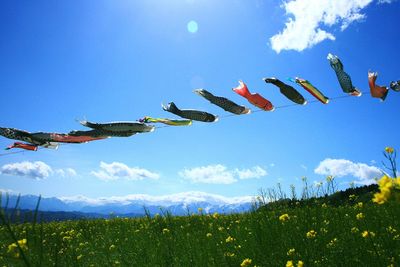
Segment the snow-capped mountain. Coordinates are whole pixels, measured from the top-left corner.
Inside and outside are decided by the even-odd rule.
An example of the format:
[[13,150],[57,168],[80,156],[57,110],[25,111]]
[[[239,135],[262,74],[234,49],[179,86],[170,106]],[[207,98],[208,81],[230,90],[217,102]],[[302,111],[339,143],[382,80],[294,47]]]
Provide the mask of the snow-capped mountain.
[[[238,197],[231,198],[218,195],[201,192],[185,192],[183,193],[160,196],[154,196],[139,194],[116,197],[89,198],[84,196],[42,198],[39,206],[39,210],[46,211],[59,211],[93,213],[108,215],[111,213],[118,215],[132,215],[139,216],[145,214],[145,208],[151,215],[164,212],[169,212],[174,215],[181,215],[197,213],[199,208],[202,208],[204,213],[215,213],[213,212],[223,213],[242,212],[247,211],[251,208],[254,197],[250,196]],[[35,209],[38,200],[38,196],[28,195],[20,196],[18,207],[21,209]],[[10,208],[14,208],[17,202],[18,195],[9,195],[7,202],[7,196],[3,194],[1,205]]]

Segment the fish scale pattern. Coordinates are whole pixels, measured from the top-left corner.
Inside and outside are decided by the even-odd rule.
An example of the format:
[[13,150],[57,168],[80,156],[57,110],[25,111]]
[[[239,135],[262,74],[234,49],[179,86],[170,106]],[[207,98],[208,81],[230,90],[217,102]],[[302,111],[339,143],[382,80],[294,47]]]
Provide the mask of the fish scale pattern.
[[330,65],[335,72],[340,85],[343,91],[346,93],[358,96],[358,95],[362,94],[353,86],[351,78],[344,70],[343,64],[342,63],[338,57],[330,54],[329,53],[328,58]]
[[293,102],[301,105],[305,105],[307,102],[301,94],[295,89],[291,86],[284,83],[276,78],[272,77],[270,78],[264,78],[264,80],[266,83],[270,83],[278,87],[283,95]]
[[209,101],[213,104],[218,106],[225,110],[226,111],[237,115],[246,114],[250,112],[250,110],[244,106],[239,105],[228,99],[224,97],[216,96],[204,89],[198,89],[194,91],[196,92],[195,93],[203,97]]
[[27,135],[30,135],[30,133],[23,131],[11,128],[1,128],[0,126],[0,135],[10,139],[14,139],[23,141],[28,142],[32,142],[32,139]]
[[171,102],[165,107],[164,105],[163,108],[164,110],[172,113],[186,119],[198,121],[207,122],[212,122],[217,121],[217,116],[215,116],[207,112],[195,110],[181,110],[172,102]]
[[96,138],[99,137],[128,137],[136,134],[139,132],[127,132],[129,131],[121,132],[113,132],[97,129],[93,130],[87,131],[73,131],[69,133],[69,135],[74,136],[88,136]]
[[[154,126],[143,124],[145,123],[137,122],[122,122],[100,123],[94,123],[87,121],[83,121],[82,120],[81,125],[97,130],[102,131],[104,132],[106,136],[120,136],[120,135],[124,136],[128,136],[133,135],[130,133],[137,133],[150,132],[154,130]],[[125,133],[126,131],[126,135],[124,135]]]
[[392,81],[390,84],[390,88],[395,91],[398,92],[400,91],[400,80],[396,82]]

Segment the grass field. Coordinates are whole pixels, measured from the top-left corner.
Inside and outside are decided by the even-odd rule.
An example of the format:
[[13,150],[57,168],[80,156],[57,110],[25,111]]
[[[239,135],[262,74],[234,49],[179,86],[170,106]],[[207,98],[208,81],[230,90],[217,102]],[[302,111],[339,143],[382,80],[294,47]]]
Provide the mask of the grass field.
[[259,208],[247,213],[230,215],[206,214],[200,209],[198,214],[180,217],[165,215],[132,219],[124,218],[70,221],[62,222],[11,224],[3,221],[0,231],[0,266],[195,266],[400,266],[400,208],[397,203],[391,202],[380,205],[374,203],[370,200],[362,202],[353,194],[343,205],[333,206],[323,198],[305,201],[293,201],[283,204]]

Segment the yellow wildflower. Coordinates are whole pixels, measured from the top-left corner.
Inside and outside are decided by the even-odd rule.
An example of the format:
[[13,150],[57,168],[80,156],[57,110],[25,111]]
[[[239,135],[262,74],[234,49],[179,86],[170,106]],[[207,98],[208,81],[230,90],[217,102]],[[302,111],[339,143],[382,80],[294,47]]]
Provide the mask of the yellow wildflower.
[[357,202],[359,203],[355,204],[356,205],[353,207],[358,208],[360,209],[363,208],[363,202]]
[[362,213],[358,213],[356,216],[357,220],[361,220],[365,218],[364,214]]
[[304,265],[303,261],[299,260],[297,264],[297,267],[303,267]]
[[167,234],[171,231],[169,229],[165,228],[162,230],[162,231],[163,234]]
[[281,222],[284,222],[290,219],[289,215],[288,214],[284,214],[280,216],[279,219]]
[[311,231],[307,232],[306,237],[309,238],[315,238],[317,233],[317,232],[313,230],[309,230]]
[[230,257],[234,257],[235,255],[236,254],[229,252],[224,253],[225,256]]
[[372,198],[373,202],[374,202],[378,204],[382,204],[386,202],[388,200],[388,196],[384,194],[383,194],[380,192],[376,193],[375,192],[373,199]]
[[376,236],[375,235],[375,233],[371,231],[365,231],[367,230],[363,231],[361,235],[362,235],[363,238],[372,237]]
[[378,184],[381,190],[384,189],[391,189],[391,188],[393,185],[393,179],[385,175],[378,181]]
[[327,248],[330,248],[335,246],[337,242],[337,238],[332,239],[327,245]]
[[203,208],[199,207],[198,209],[198,213],[200,213],[200,215],[203,211]]
[[241,262],[240,267],[247,267],[251,265],[252,264],[252,260],[248,258],[244,259],[242,263]]
[[[8,246],[8,253],[13,255],[13,257],[18,258],[19,258],[20,254],[19,253],[18,246],[23,250],[27,250],[28,249],[27,244],[27,240],[25,239],[20,239],[22,240],[18,240],[17,243],[13,243]],[[16,244],[18,243],[18,245]]]
[[21,249],[26,250],[28,249],[27,244],[27,239],[21,239],[23,240],[18,240],[18,243],[21,248]]
[[236,239],[232,238],[234,237],[228,236],[228,238],[226,238],[226,243],[229,243],[234,241]]
[[212,237],[212,234],[211,233],[207,233],[206,235],[208,238]]
[[109,248],[110,251],[115,249],[116,247],[113,243]]
[[295,253],[295,249],[293,248],[291,249],[289,249],[289,251],[287,253],[288,256],[293,256]]
[[12,253],[16,250],[18,246],[17,247],[16,243],[13,243],[9,245],[8,248],[8,253]]
[[391,226],[390,226],[386,228],[389,233],[394,234],[398,231],[397,230]]
[[212,216],[214,219],[218,219],[219,215],[216,211],[215,214],[214,212]]
[[360,231],[359,230],[357,227],[353,227],[351,230],[352,233],[356,233]]
[[327,208],[327,204],[325,203],[323,203],[322,206],[322,208]]
[[356,195],[352,194],[350,195],[349,196],[349,200],[353,200],[352,201],[356,199],[358,197]]
[[293,262],[294,261],[289,260],[288,262],[287,260],[286,267],[294,267]]
[[324,234],[328,233],[328,230],[325,228],[320,228],[320,232]]
[[386,147],[385,150],[386,153],[391,154],[395,151],[394,150],[392,147]]
[[65,236],[61,239],[64,241],[68,241],[72,239],[72,237],[70,236]]
[[373,202],[374,202],[378,204],[382,204],[386,202],[390,197],[391,193],[391,191],[394,185],[393,180],[395,180],[385,175],[378,181],[380,192],[374,194]]

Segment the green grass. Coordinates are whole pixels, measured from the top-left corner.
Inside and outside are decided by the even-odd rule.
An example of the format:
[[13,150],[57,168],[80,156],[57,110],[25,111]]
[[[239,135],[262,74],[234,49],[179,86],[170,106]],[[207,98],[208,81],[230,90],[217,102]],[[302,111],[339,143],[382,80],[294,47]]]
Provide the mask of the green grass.
[[[212,215],[202,214],[180,217],[170,215],[132,219],[123,218],[41,223],[8,224],[5,220],[0,229],[0,266],[186,266],[238,266],[247,258],[252,260],[251,266],[285,266],[290,259],[296,264],[300,260],[304,262],[304,266],[391,266],[399,266],[400,258],[400,206],[396,203],[377,205],[369,202],[358,205],[359,200],[348,201],[342,206],[326,205],[324,199],[316,199],[305,204],[293,202],[289,204],[256,210],[248,213],[227,215]],[[23,239],[27,239],[27,246],[9,250],[9,245]],[[307,233],[311,230],[318,232],[314,238],[307,238]],[[283,222],[278,219],[283,214],[289,214],[289,219]],[[363,219],[356,219],[358,213],[365,215]],[[368,231],[370,236],[362,237],[363,231]],[[294,253],[288,255],[289,249],[295,249]],[[23,252],[25,259],[21,253],[16,257],[17,252]],[[371,236],[372,231],[376,236]]]

